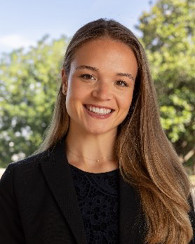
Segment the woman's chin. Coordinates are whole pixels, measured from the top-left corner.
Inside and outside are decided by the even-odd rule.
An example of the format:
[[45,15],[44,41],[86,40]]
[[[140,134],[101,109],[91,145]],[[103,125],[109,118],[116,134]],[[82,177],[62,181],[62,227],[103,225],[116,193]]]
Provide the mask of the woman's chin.
[[104,135],[108,133],[113,133],[118,129],[114,128],[116,129],[111,128],[107,128],[103,127],[104,128],[92,127],[94,128],[90,127],[92,128],[88,128],[86,129],[85,127],[85,133],[91,135],[97,135],[95,136],[100,135]]

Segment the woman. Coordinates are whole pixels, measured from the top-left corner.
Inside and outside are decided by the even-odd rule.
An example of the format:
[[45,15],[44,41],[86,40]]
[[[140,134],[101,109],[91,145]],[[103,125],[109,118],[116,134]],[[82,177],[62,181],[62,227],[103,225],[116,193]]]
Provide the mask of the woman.
[[131,31],[117,22],[110,20],[99,19],[84,26],[76,32],[67,48],[62,69],[62,80],[51,125],[48,131],[47,136],[38,154],[19,162],[10,164],[2,177],[0,188],[0,243],[68,243],[108,243],[137,244],[141,243],[158,244],[190,244],[194,243],[195,216],[190,195],[190,184],[174,150],[164,134],[160,124],[155,92],[151,79],[147,62],[143,48]]

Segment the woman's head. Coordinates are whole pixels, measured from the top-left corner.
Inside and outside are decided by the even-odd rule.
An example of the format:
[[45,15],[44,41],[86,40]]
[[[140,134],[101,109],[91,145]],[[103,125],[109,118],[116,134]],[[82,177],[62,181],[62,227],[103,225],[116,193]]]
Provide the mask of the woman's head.
[[[136,59],[138,68],[135,80],[133,95],[130,108],[128,113],[125,119],[121,124],[118,129],[119,133],[123,131],[121,138],[124,142],[126,137],[129,133],[129,126],[131,122],[134,133],[131,135],[140,140],[137,134],[137,130],[139,127],[139,120],[141,116],[141,110],[149,109],[147,104],[147,93],[150,93],[150,97],[152,101],[151,106],[156,106],[155,97],[155,92],[151,84],[148,65],[146,59],[144,50],[142,46],[138,40],[130,30],[124,26],[117,22],[113,20],[100,19],[89,23],[80,28],[75,34],[69,44],[66,51],[63,64],[63,71],[66,75],[66,77],[69,77],[71,65],[78,50],[82,47],[87,45],[87,43],[97,40],[103,39],[107,39],[111,40],[116,41],[128,47],[133,53]],[[61,85],[58,95],[52,121],[50,126],[46,140],[44,144],[48,147],[52,146],[57,141],[67,132],[69,125],[69,118],[65,104],[66,104],[66,97],[63,93],[63,86]],[[134,125],[137,129],[134,130]],[[49,141],[47,145],[47,141]]]
[[[79,29],[75,34],[69,44],[66,51],[63,64],[63,71],[66,73],[67,81],[70,73],[71,65],[75,57],[77,52],[84,46],[88,45],[88,43],[93,42],[99,40],[108,39],[122,44],[129,48],[133,53],[137,61],[137,65],[138,69],[135,79],[135,85],[133,94],[133,98],[129,97],[130,101],[132,99],[131,106],[127,117],[122,126],[126,128],[125,123],[130,122],[130,118],[134,110],[136,102],[138,95],[141,91],[140,86],[141,82],[147,75],[149,73],[144,51],[141,45],[138,40],[131,31],[124,26],[117,22],[113,20],[100,19],[89,23]],[[59,101],[60,99],[62,117],[67,119],[67,110],[61,107],[65,104],[66,97],[63,94],[63,86],[61,86],[59,94]],[[142,85],[147,86],[147,81]],[[129,60],[131,60],[131,56],[129,56]]]
[[63,92],[66,91],[66,108],[70,118],[69,133],[74,132],[74,134],[90,134],[97,135],[106,134],[114,138],[117,133],[118,126],[123,122],[127,115],[131,104],[138,67],[136,58],[131,48],[122,42],[114,40],[108,36],[88,41],[77,49],[72,60],[70,67],[69,75],[66,75],[64,68],[62,72],[62,88]]

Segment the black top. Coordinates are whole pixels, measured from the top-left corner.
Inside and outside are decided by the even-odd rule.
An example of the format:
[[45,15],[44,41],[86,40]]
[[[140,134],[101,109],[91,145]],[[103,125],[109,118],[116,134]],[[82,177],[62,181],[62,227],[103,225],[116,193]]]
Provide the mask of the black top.
[[81,212],[84,224],[86,235],[87,243],[92,244],[118,244],[119,242],[118,238],[119,230],[119,178],[119,169],[103,173],[94,173],[86,172],[70,164],[69,164],[72,172],[73,178],[74,183]]

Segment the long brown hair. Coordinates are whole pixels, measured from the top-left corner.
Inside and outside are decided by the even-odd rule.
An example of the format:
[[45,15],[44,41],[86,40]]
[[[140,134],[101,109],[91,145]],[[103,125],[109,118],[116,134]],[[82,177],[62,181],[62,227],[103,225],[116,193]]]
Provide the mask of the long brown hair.
[[[100,19],[89,23],[79,29],[74,35],[67,48],[64,59],[63,67],[68,75],[70,70],[70,65],[74,57],[76,50],[88,41],[100,38],[106,36],[115,40],[123,42],[133,50],[138,62],[138,74],[136,78],[133,100],[128,114],[126,118],[118,128],[118,135],[115,143],[120,171],[125,181],[134,186],[138,191],[140,195],[143,209],[145,215],[147,226],[147,232],[145,242],[151,244],[163,243],[166,244],[186,244],[191,240],[193,233],[191,224],[188,215],[190,208],[188,201],[190,193],[190,186],[188,178],[180,162],[176,153],[167,138],[161,126],[155,90],[152,81],[144,49],[138,40],[131,31],[119,23],[113,20]],[[53,146],[67,133],[69,125],[69,117],[66,110],[65,101],[66,97],[63,94],[61,85],[57,98],[52,120],[45,139],[39,151],[45,150]]]

